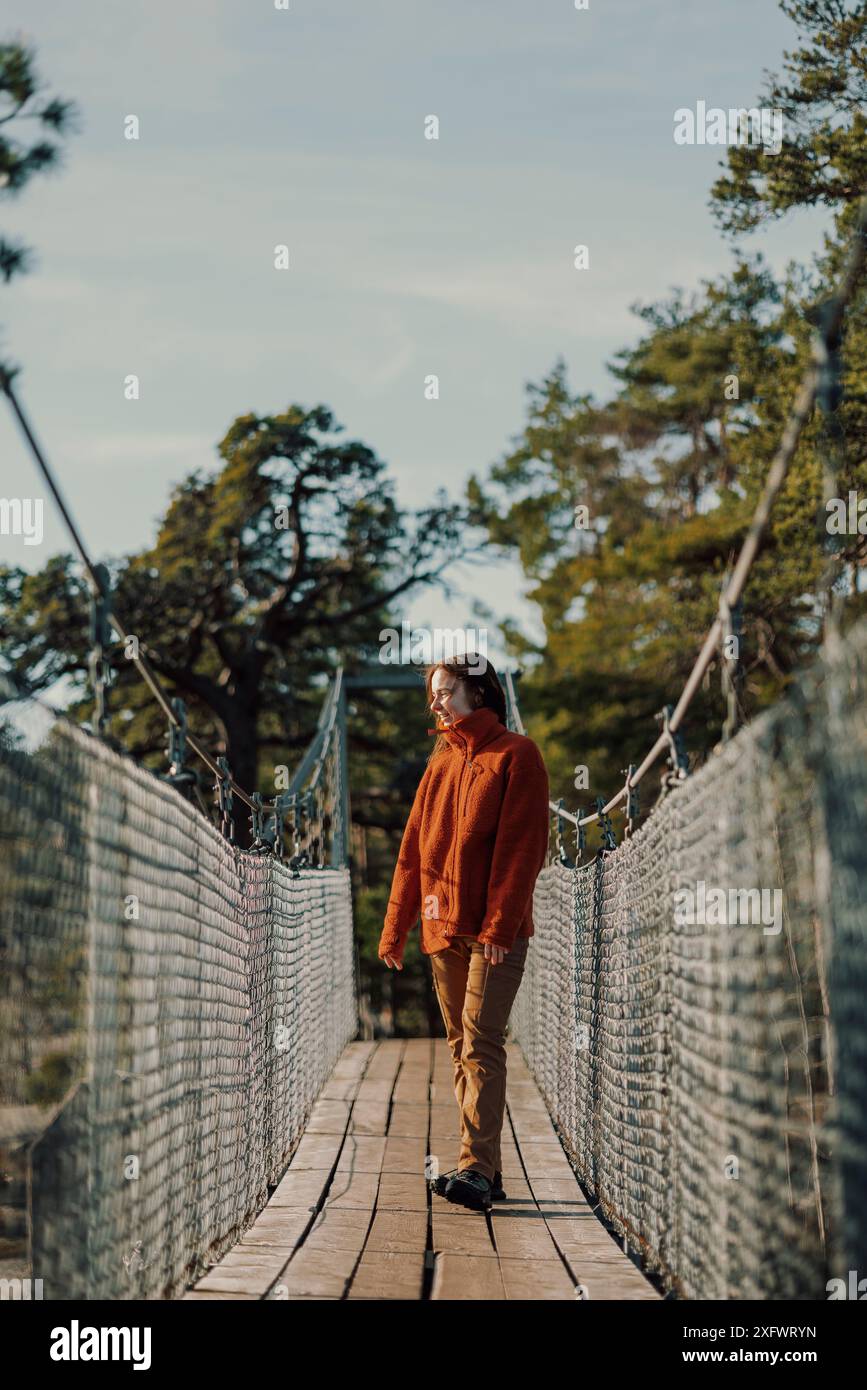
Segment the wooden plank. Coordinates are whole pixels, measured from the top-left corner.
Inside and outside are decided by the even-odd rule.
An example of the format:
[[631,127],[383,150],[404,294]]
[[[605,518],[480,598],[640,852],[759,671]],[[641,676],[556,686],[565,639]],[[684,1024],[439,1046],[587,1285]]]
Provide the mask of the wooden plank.
[[360,1083],[357,1078],[351,1077],[343,1079],[337,1079],[332,1075],[323,1087],[316,1101],[341,1101],[350,1102],[357,1098]]
[[389,1173],[381,1173],[377,1202],[377,1208],[387,1210],[428,1211],[428,1190],[423,1174]]
[[227,1300],[244,1300],[255,1296],[237,1292],[205,1291],[195,1288],[186,1292],[179,1301],[202,1301]]
[[267,1246],[245,1236],[222,1260],[197,1283],[194,1292],[205,1293],[221,1292],[242,1294],[247,1297],[259,1299],[264,1298],[271,1284],[278,1279],[292,1254],[293,1245]]
[[392,1106],[390,1121],[388,1127],[389,1135],[407,1137],[426,1137],[429,1129],[429,1106],[425,1103],[400,1103]]
[[235,1271],[241,1269],[258,1269],[271,1272],[272,1278],[276,1278],[286,1264],[289,1257],[287,1253],[275,1247],[247,1247],[241,1241],[221,1260],[219,1268]]
[[381,1172],[387,1141],[384,1135],[353,1134],[346,1135],[336,1169],[337,1173],[349,1171],[377,1173]]
[[369,1104],[387,1104],[393,1099],[394,1085],[392,1078],[367,1078],[363,1079],[357,1087],[356,1092],[353,1098],[358,1102]]
[[611,1235],[588,1206],[582,1211],[575,1214],[554,1214],[549,1218],[552,1228],[561,1247],[572,1246],[587,1253],[593,1252],[597,1258],[628,1259],[623,1250],[621,1243]]
[[507,1118],[501,1137],[501,1173],[519,1176],[524,1176],[524,1166],[520,1152],[512,1137]]
[[504,1173],[502,1180],[506,1196],[506,1201],[494,1201],[491,1211],[496,1212],[517,1207],[532,1206],[535,1210],[535,1204],[531,1190],[523,1174],[512,1174]]
[[442,1098],[432,1096],[429,1106],[431,1129],[444,1132],[451,1127],[459,1132],[459,1114],[456,1096],[454,1092],[450,1087],[448,1095],[443,1095]]
[[196,1292],[241,1293],[250,1298],[260,1300],[264,1298],[268,1289],[280,1273],[285,1262],[281,1262],[275,1270],[256,1265],[242,1265],[228,1266],[224,1261],[196,1284]]
[[575,1302],[575,1282],[560,1259],[530,1260],[522,1258],[501,1258],[498,1262],[506,1296],[508,1300],[547,1301],[567,1300]]
[[347,1098],[338,1094],[343,1089],[349,1096],[354,1095],[356,1089],[367,1073],[369,1065],[377,1050],[375,1042],[351,1043],[346,1046],[319,1096],[331,1099],[336,1098]]
[[594,1228],[589,1228],[584,1219],[576,1221],[568,1218],[564,1220],[556,1219],[550,1223],[552,1235],[578,1281],[590,1288],[590,1297],[614,1297],[613,1289],[618,1288],[623,1299],[645,1298],[650,1299],[661,1299],[662,1295],[594,1218]]
[[355,1077],[360,1077],[365,1074],[373,1058],[379,1055],[381,1050],[376,1041],[353,1041],[346,1045],[331,1074],[332,1079],[341,1079]]
[[557,1139],[522,1142],[520,1149],[520,1157],[528,1174],[551,1178],[558,1177],[569,1178],[576,1182],[575,1173],[571,1166],[567,1155]]
[[284,1291],[282,1293],[278,1290],[273,1293],[269,1297],[269,1301],[341,1301],[342,1295],[340,1294],[321,1293],[313,1295],[301,1294],[294,1294],[290,1296]]
[[283,1207],[275,1208],[269,1205],[258,1215],[254,1224],[244,1233],[243,1240],[247,1245],[264,1244],[286,1249],[288,1255],[309,1225],[312,1219],[310,1208],[304,1207]]
[[351,1109],[351,1102],[342,1100],[325,1100],[319,1099],[314,1104],[304,1132],[314,1134],[337,1134],[342,1136],[346,1131]]
[[661,1296],[647,1279],[637,1269],[624,1276],[623,1272],[611,1273],[591,1267],[579,1270],[578,1291],[575,1297],[582,1297],[589,1301],[659,1301]]
[[428,1146],[424,1137],[393,1136],[389,1134],[385,1139],[385,1146],[382,1164],[382,1171],[388,1173],[406,1173],[416,1175],[424,1175]]
[[286,1171],[296,1171],[302,1169],[330,1169],[334,1164],[343,1142],[343,1136],[338,1134],[323,1134],[306,1131],[294,1153]]
[[369,1252],[415,1254],[423,1256],[426,1248],[428,1219],[425,1211],[391,1211],[377,1210],[365,1247],[365,1255]]
[[419,1050],[414,1048],[414,1044],[418,1039],[406,1039],[405,1048],[397,1080],[399,1085],[404,1079],[416,1079],[423,1086],[426,1092],[429,1085],[431,1072],[431,1054],[429,1040],[420,1040],[428,1044]]
[[328,1210],[336,1208],[359,1208],[371,1213],[376,1204],[380,1178],[378,1173],[345,1171],[336,1174],[325,1198],[324,1208]]
[[543,1215],[534,1207],[533,1211],[502,1211],[499,1203],[495,1204],[492,1215],[492,1226],[497,1255],[502,1259],[522,1259],[528,1262],[557,1259],[558,1251]]
[[[572,1202],[559,1200],[552,1202],[540,1198],[540,1213],[544,1218],[552,1240],[566,1261],[578,1292],[575,1297],[631,1300],[660,1299],[659,1293],[614,1240],[586,1202],[574,1208]],[[544,1186],[544,1181],[534,1184],[534,1189]],[[559,1180],[552,1180],[559,1187]]]
[[432,1116],[454,1114],[457,1118],[458,1112],[456,1093],[453,1082],[453,1077],[450,1073],[448,1078],[436,1082],[432,1081],[429,1090],[429,1099],[431,1107]]
[[314,1247],[304,1245],[298,1250],[278,1281],[281,1286],[281,1296],[296,1297],[300,1295],[331,1298],[340,1298],[343,1294],[357,1259],[357,1252]]
[[374,1049],[364,1072],[365,1078],[378,1079],[388,1078],[394,1080],[398,1074],[406,1048],[405,1042],[399,1039],[385,1039],[374,1043]]
[[529,1143],[543,1141],[556,1141],[556,1132],[546,1112],[541,1115],[527,1110],[515,1113],[509,1105],[509,1116],[519,1148],[523,1150],[524,1146]]
[[296,1169],[292,1166],[284,1175],[271,1197],[268,1207],[275,1210],[281,1207],[291,1207],[313,1209],[318,1204],[330,1178],[330,1169]]
[[454,1254],[496,1258],[496,1253],[484,1214],[457,1207],[437,1197],[431,1219],[433,1250],[438,1254]]
[[456,1168],[459,1154],[459,1143],[455,1140],[445,1144],[431,1136],[428,1157],[429,1166],[426,1171],[429,1176],[433,1177],[447,1172],[451,1173]]
[[432,1129],[444,1129],[453,1124],[455,1129],[459,1131],[459,1112],[454,1088],[450,1084],[446,1086],[431,1086],[431,1094],[429,1103]]
[[465,1301],[505,1301],[506,1293],[498,1259],[444,1252],[435,1256],[434,1274],[430,1301],[460,1300]]
[[461,1143],[459,1135],[451,1136],[444,1136],[440,1134],[431,1133],[428,1143],[429,1154],[436,1157],[440,1171],[453,1170],[457,1165],[460,1153]]
[[388,1124],[389,1109],[388,1100],[381,1101],[356,1102],[353,1107],[351,1117],[347,1118],[346,1131],[355,1134],[378,1135],[385,1135]]
[[432,1105],[428,1112],[431,1119],[428,1128],[428,1133],[456,1144],[460,1137],[460,1114],[457,1108],[457,1101],[453,1100],[451,1105]]
[[[497,1217],[499,1203],[495,1205],[492,1225],[509,1298],[608,1298],[639,1299],[659,1297],[651,1284],[617,1245],[591,1208],[558,1137],[537,1088],[522,1059],[509,1057],[507,1094],[508,1126],[515,1133],[526,1178],[521,1189],[530,1197],[520,1221],[508,1221]],[[541,1256],[546,1275],[537,1283],[527,1284],[526,1271],[539,1265]],[[552,1262],[545,1258],[545,1251],[558,1250],[563,1258]],[[531,1208],[538,1212],[538,1218],[530,1217]],[[547,1234],[540,1238],[542,1226]]]
[[537,1202],[556,1211],[563,1211],[572,1214],[590,1210],[582,1190],[578,1185],[573,1176],[567,1177],[533,1177],[530,1183],[530,1188]]
[[353,1251],[358,1255],[364,1247],[365,1241],[370,1224],[370,1214],[367,1210],[359,1208],[334,1208],[325,1208],[318,1217],[304,1244],[305,1249]]
[[409,1300],[421,1299],[425,1262],[423,1252],[411,1254],[379,1251],[365,1252],[347,1295],[348,1300],[368,1299]]
[[644,1300],[660,1296],[603,1226],[584,1194],[519,1050],[512,1044],[508,1054],[507,1117],[501,1141],[506,1202],[494,1203],[489,1218],[428,1193],[424,1163],[435,1155],[441,1172],[456,1167],[460,1142],[459,1116],[453,1088],[453,1068],[444,1039],[389,1040],[349,1045],[311,1112],[311,1121],[270,1202],[234,1249],[184,1297],[308,1301],[421,1299],[426,1268],[432,1272],[430,1299],[480,1301],[593,1299]]

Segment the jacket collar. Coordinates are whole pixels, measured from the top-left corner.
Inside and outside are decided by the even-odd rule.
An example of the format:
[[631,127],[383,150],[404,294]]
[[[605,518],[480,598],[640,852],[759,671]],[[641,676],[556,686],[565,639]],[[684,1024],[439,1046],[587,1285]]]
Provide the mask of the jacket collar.
[[461,751],[468,752],[473,757],[479,749],[505,731],[505,727],[491,708],[483,706],[456,720],[450,726],[440,725],[427,731],[429,735],[441,734],[454,747]]

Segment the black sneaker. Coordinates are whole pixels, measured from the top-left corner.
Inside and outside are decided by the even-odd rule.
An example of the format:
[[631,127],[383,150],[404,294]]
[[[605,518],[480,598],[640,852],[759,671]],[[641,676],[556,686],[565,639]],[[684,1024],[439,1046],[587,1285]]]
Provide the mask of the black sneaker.
[[447,1185],[451,1178],[457,1174],[458,1169],[448,1171],[428,1180],[428,1185],[431,1192],[440,1196],[445,1196],[445,1190]]
[[499,1170],[494,1173],[492,1186],[491,1197],[493,1201],[499,1201],[506,1200],[506,1194],[502,1184],[502,1175]]
[[444,1195],[448,1201],[476,1210],[490,1210],[491,1204],[492,1183],[485,1175],[473,1169],[465,1169],[450,1179],[446,1186]]

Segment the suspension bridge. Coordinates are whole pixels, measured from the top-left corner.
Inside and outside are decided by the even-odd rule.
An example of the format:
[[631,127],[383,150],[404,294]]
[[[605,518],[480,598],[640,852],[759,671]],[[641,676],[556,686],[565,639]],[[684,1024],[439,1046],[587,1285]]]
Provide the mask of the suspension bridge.
[[[7,989],[3,1074],[24,1086],[2,1106],[6,1167],[26,1194],[27,1267],[49,1298],[659,1298],[820,1298],[835,1269],[857,1268],[866,1232],[863,1198],[867,1100],[863,1014],[867,968],[862,890],[867,799],[867,626],[861,625],[781,704],[738,732],[711,761],[676,784],[637,832],[580,865],[555,846],[534,890],[535,935],[512,1017],[503,1170],[508,1199],[488,1215],[458,1210],[428,1191],[427,1175],[452,1166],[458,1124],[445,1039],[359,1040],[347,833],[343,675],[336,676],[289,820],[285,853],[241,851],[174,788],[29,699],[6,700],[0,744],[3,933]],[[675,921],[673,894],[697,883],[762,885],[783,892],[782,927]],[[68,1092],[48,1112],[32,1100],[32,1081],[61,1059],[71,1078]],[[510,724],[521,720],[510,682]]]
[[[841,633],[830,592],[822,656],[774,708],[727,737],[697,771],[687,775],[678,729],[722,636],[731,631],[743,586],[805,421],[824,392],[843,310],[863,265],[865,210],[740,556],[691,675],[648,755],[613,798],[583,817],[552,801],[552,851],[534,889],[535,933],[511,1020],[503,1177],[508,1199],[488,1214],[459,1211],[430,1193],[426,1177],[453,1164],[458,1119],[444,1039],[360,1039],[349,858],[348,693],[385,677],[338,669],[324,698],[318,728],[287,789],[267,802],[234,783],[229,767],[187,733],[182,705],[169,698],[143,656],[140,668],[171,729],[169,770],[163,779],[137,766],[100,737],[107,628],[127,637],[5,376],[2,384],[67,522],[94,591],[95,730],[88,734],[6,679],[0,692],[0,919],[5,981],[0,1130],[7,1192],[3,1212],[6,1280],[40,1280],[43,1298],[70,1299],[825,1299],[828,1281],[867,1266],[867,992],[867,934],[862,887],[867,839],[867,622]],[[780,913],[731,919],[704,909],[715,891],[779,895]],[[214,825],[185,792],[185,760],[190,752],[213,772],[222,825]],[[662,800],[635,829],[637,786],[663,753],[669,759]],[[233,843],[233,797],[250,809],[252,846]],[[507,678],[508,726],[524,731],[514,679]],[[588,859],[584,827],[595,821],[603,843]],[[628,831],[617,845],[609,813],[621,805]]]

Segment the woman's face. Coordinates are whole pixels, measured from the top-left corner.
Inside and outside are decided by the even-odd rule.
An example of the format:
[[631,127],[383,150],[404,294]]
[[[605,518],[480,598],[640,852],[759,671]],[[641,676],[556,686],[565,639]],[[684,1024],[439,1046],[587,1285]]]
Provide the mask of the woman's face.
[[471,703],[464,683],[451,672],[444,668],[438,668],[433,675],[431,684],[432,696],[430,706],[431,710],[443,723],[448,724],[472,712],[475,707]]

